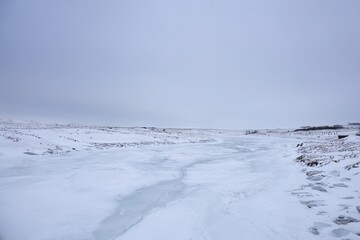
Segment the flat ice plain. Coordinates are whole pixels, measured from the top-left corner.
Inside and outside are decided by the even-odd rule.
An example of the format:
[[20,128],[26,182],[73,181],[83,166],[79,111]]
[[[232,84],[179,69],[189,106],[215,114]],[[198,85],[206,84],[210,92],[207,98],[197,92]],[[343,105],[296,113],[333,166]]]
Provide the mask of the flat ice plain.
[[[296,146],[302,139],[290,137],[251,135],[233,131],[123,128],[119,129],[32,125],[23,123],[19,125],[4,122],[0,138],[0,240],[78,240],[82,239],[97,240],[207,240],[272,239],[276,240],[303,239],[359,239],[354,224],[354,231],[342,230],[329,219],[300,203],[299,196],[293,193],[308,181],[303,166],[294,161],[298,155]],[[315,222],[318,231],[328,228],[323,235],[310,231]],[[351,196],[359,201],[360,194]]]

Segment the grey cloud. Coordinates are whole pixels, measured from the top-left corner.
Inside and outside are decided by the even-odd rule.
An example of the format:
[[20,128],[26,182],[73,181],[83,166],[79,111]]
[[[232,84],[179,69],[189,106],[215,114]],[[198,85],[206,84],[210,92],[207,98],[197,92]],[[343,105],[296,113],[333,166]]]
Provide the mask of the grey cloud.
[[256,128],[277,127],[295,127],[300,125],[337,123],[360,120],[360,112],[356,110],[360,99],[358,92],[360,88],[360,54],[359,1],[335,1],[331,0],[311,1],[231,1],[190,1],[140,0],[136,1],[34,0],[0,1],[0,112],[58,115],[71,117],[77,115],[85,121],[92,119],[119,125],[151,125],[173,127]]

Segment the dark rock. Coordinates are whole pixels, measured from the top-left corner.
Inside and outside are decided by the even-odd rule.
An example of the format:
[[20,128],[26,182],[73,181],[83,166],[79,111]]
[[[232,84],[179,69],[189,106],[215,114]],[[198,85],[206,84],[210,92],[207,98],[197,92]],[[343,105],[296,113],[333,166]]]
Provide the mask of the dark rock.
[[360,222],[359,220],[348,216],[341,215],[332,222],[336,223],[338,225],[345,225],[352,222]]
[[350,135],[338,135],[338,139],[342,139],[348,137]]
[[309,161],[305,164],[310,167],[318,166],[319,165],[319,161],[315,159],[315,160]]
[[360,215],[360,206],[356,206],[356,209]]
[[296,159],[299,161],[303,161],[305,157],[304,155],[300,155],[302,156],[298,156]]
[[320,234],[317,228],[313,227],[310,227],[309,230],[312,234],[317,235],[319,235]]

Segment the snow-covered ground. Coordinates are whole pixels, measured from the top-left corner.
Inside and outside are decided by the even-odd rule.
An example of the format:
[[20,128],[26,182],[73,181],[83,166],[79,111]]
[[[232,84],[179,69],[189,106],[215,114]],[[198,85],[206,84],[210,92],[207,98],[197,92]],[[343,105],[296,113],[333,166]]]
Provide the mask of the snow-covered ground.
[[[80,239],[99,240],[115,240],[222,239],[360,239],[360,206],[360,177],[358,165],[360,158],[360,137],[355,136],[355,130],[341,130],[352,134],[348,138],[337,140],[337,131],[291,132],[281,130],[267,131],[246,135],[240,131],[176,129],[94,127],[71,125],[57,125],[2,121],[0,125],[0,240],[76,240]],[[322,164],[306,164],[317,160]]]

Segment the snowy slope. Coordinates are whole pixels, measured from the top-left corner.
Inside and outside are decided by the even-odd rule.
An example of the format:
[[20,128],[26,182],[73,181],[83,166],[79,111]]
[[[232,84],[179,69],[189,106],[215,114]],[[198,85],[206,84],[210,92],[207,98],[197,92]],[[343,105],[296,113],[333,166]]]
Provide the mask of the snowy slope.
[[34,122],[4,121],[3,119],[0,123],[0,139],[1,137],[0,147],[7,150],[0,153],[12,156],[20,156],[24,153],[28,155],[45,155],[62,153],[63,154],[80,151],[90,151],[96,149],[103,149],[127,147],[133,147],[145,145],[156,145],[213,141],[210,134],[218,132],[214,130],[174,129],[164,129],[140,127],[129,128],[107,127],[100,127],[77,125],[42,124]]

